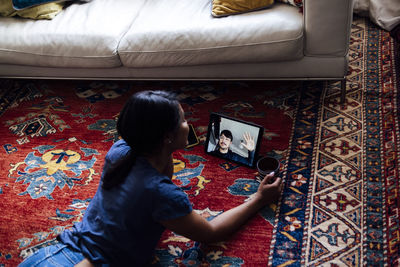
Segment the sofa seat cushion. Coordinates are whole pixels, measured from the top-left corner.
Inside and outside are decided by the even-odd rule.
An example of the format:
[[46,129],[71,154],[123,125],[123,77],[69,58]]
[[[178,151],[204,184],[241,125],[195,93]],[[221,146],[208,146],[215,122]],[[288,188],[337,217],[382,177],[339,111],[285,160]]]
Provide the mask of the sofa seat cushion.
[[303,58],[303,17],[298,8],[285,4],[277,3],[266,9],[243,14],[220,18],[213,18],[211,14],[211,0],[184,1],[180,0],[158,0],[156,1],[147,1],[127,33],[122,39],[118,50],[124,66],[129,67],[153,67],[249,62],[260,62],[292,60]]
[[121,65],[117,50],[119,41],[129,28],[139,11],[145,0],[119,0],[117,5],[114,0],[96,0],[89,3],[81,4],[72,4],[66,8],[51,21],[37,21],[18,18],[0,18],[0,63],[41,66],[48,67],[81,67],[92,68],[113,67]]

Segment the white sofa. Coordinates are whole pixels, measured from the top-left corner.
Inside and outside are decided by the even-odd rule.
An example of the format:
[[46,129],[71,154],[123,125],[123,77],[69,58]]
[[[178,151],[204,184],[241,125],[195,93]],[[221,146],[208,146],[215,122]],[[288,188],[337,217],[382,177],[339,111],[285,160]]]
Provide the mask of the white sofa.
[[[72,4],[51,20],[43,20],[37,21],[18,18],[0,18],[0,77],[28,78],[121,79],[266,79],[335,79],[345,81],[347,69],[349,40],[352,17],[353,0],[304,0],[304,9],[301,13],[299,8],[286,4],[277,2],[268,9],[220,18],[211,17],[211,0],[93,0],[84,4]],[[345,88],[342,91],[344,97]]]

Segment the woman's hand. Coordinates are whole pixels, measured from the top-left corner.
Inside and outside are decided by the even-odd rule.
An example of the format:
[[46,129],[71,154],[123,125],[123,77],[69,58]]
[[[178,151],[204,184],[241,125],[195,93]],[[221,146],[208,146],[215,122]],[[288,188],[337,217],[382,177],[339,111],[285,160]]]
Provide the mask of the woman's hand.
[[243,136],[245,143],[242,143],[243,146],[249,151],[253,151],[255,149],[255,145],[254,138],[249,134],[251,133],[245,132],[243,135]]
[[278,200],[281,193],[282,185],[282,179],[279,177],[275,177],[275,176],[274,172],[272,172],[264,177],[264,178],[261,182],[255,195],[255,197],[263,203],[266,204],[270,203],[275,202]]

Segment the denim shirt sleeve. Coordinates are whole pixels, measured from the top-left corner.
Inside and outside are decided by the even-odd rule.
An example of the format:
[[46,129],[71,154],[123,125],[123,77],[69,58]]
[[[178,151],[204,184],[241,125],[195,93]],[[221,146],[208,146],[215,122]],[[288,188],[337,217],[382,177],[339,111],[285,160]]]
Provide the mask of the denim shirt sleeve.
[[184,216],[188,214],[192,211],[192,206],[185,192],[184,192],[169,179],[165,178],[159,183],[154,201],[152,216],[155,221],[159,221],[175,219]]

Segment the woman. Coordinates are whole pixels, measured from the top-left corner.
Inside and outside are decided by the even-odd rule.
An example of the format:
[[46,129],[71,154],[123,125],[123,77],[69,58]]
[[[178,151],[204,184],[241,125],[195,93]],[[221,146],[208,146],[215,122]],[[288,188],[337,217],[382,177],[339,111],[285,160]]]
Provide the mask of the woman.
[[122,139],[113,145],[106,156],[100,185],[85,213],[83,220],[58,236],[59,243],[38,251],[24,261],[20,266],[41,266],[52,265],[71,266],[78,265],[144,266],[150,261],[157,243],[166,228],[193,240],[204,242],[214,242],[226,239],[262,207],[279,196],[281,179],[277,178],[273,184],[267,184],[273,178],[273,174],[268,175],[261,183],[257,192],[251,200],[228,211],[209,221],[194,212],[186,194],[171,181],[173,170],[172,152],[186,147],[189,128],[182,108],[173,94],[163,91],[143,91],[135,94],[128,100],[121,112],[117,124],[117,129]]

